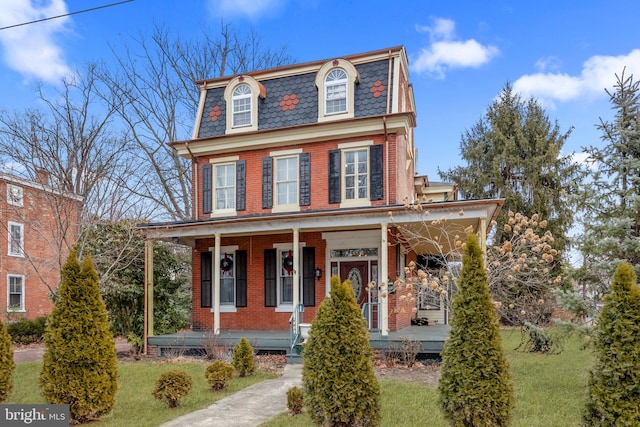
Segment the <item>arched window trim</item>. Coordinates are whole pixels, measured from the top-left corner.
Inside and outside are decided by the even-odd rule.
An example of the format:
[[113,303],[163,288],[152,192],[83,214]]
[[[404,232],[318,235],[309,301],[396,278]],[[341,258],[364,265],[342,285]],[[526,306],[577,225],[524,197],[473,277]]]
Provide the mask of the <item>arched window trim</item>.
[[[264,86],[250,76],[245,76],[241,75],[231,80],[225,89],[224,96],[226,104],[226,134],[254,131],[258,130],[258,97],[265,98],[266,94]],[[249,86],[251,92],[250,97],[251,101],[250,106],[250,124],[245,124],[234,127],[234,95],[237,89],[243,85]]]
[[[354,97],[355,83],[359,83],[359,74],[352,63],[344,59],[335,59],[324,64],[317,73],[315,82],[318,89],[318,122],[322,122],[354,117]],[[327,112],[327,79],[332,71],[339,69],[346,73],[346,111],[342,112]]]

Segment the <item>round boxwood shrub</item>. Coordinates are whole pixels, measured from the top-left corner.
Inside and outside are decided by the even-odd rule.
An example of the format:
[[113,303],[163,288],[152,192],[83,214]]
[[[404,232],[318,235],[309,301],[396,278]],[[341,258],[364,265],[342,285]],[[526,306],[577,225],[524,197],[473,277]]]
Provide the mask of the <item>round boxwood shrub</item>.
[[227,385],[227,382],[233,378],[234,368],[231,364],[219,360],[208,365],[205,371],[205,377],[209,385],[213,391],[220,391],[225,389]]
[[240,377],[244,377],[255,372],[256,367],[255,363],[255,359],[252,347],[246,338],[242,337],[240,341],[233,347],[232,360],[233,366],[238,373]]
[[15,365],[13,357],[13,351],[11,338],[4,323],[0,320],[0,402],[4,402],[9,396],[12,386],[12,374],[15,369]]
[[157,399],[167,404],[169,408],[176,408],[179,404],[179,400],[190,392],[192,385],[192,380],[189,374],[183,371],[173,370],[161,374],[160,378],[156,381],[155,388],[152,395]]
[[297,415],[302,413],[304,408],[304,399],[303,390],[298,387],[290,387],[287,392],[287,405],[290,415]]

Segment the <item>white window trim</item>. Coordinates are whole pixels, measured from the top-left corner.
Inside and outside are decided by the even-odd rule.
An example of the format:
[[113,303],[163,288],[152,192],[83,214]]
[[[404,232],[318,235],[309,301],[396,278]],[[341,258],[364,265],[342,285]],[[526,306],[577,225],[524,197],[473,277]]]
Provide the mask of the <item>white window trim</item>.
[[[13,222],[8,222],[8,250],[7,255],[14,257],[24,257],[24,242],[25,238],[24,233],[24,224]],[[20,247],[20,253],[11,253],[11,245],[12,241],[11,230],[12,226],[18,226],[20,229],[20,241],[19,245]]]
[[[334,121],[335,120],[353,118],[354,114],[355,103],[354,99],[355,83],[359,83],[359,75],[354,65],[350,62],[344,59],[336,59],[327,62],[320,68],[316,75],[315,83],[318,90],[318,122]],[[340,113],[326,113],[326,102],[325,98],[326,94],[326,77],[334,68],[340,68],[346,72],[347,76],[346,95],[347,104],[346,112]]]
[[[295,310],[292,304],[280,304],[280,283],[281,259],[280,254],[282,250],[292,250],[294,246],[290,243],[274,243],[273,247],[276,251],[276,257],[277,263],[276,267],[277,275],[277,280],[276,295],[277,305],[274,312],[286,312],[291,313]],[[298,273],[299,283],[298,285],[300,290],[299,295],[300,301],[303,301],[302,271]],[[298,259],[301,265],[302,264],[302,248],[306,246],[306,242],[299,242],[298,247],[299,254]],[[302,265],[299,267],[302,268]]]
[[[252,127],[252,112],[254,108],[254,103],[252,95],[253,94],[250,86],[244,83],[236,86],[232,94],[232,128],[248,127]],[[249,123],[237,124],[236,123],[235,119],[237,115],[246,113],[249,113]],[[235,100],[243,100],[248,99],[248,109],[236,110]],[[236,91],[240,88],[246,89],[249,92],[236,95]]]
[[[25,280],[25,275],[7,274],[7,281],[6,279],[7,287],[7,311],[12,312],[26,312],[25,301],[26,300],[25,295],[26,291]],[[16,277],[21,279],[21,283],[22,289],[21,296],[20,309],[12,309],[9,304],[10,298],[10,278]]]
[[[234,253],[234,294],[235,296],[236,280],[237,277],[235,269],[236,267],[235,260],[235,252],[239,250],[239,246],[236,245],[232,246],[221,246],[220,251],[221,255],[225,253]],[[227,304],[220,304],[220,312],[231,313],[236,313],[237,311],[236,303],[235,300],[233,305]],[[217,269],[212,272],[212,278],[214,278],[217,271],[219,275],[220,264],[220,260],[216,260],[218,261],[212,265],[212,269]],[[216,310],[214,308],[215,288],[213,288],[211,293],[212,299],[210,312],[212,313]],[[209,250],[212,254],[215,254],[215,247],[210,247]],[[214,281],[212,281],[212,287],[214,287]]]
[[[273,200],[272,213],[295,212],[300,211],[300,156],[297,154],[290,154],[273,157]],[[297,203],[282,204],[278,204],[278,188],[277,183],[278,160],[290,159],[295,157],[296,161],[296,183],[297,187],[296,192]]]
[[[212,203],[210,216],[214,217],[237,216],[237,200],[235,200],[235,207],[232,209],[216,209],[217,204],[216,191],[216,167],[218,166],[233,165],[235,169],[236,162],[239,160],[239,156],[228,156],[219,158],[212,159],[208,162],[212,165],[211,180],[212,196],[211,194]],[[234,184],[234,190],[237,185],[237,176],[235,176],[236,171],[234,170],[235,181]]]
[[362,198],[352,199],[346,199],[345,196],[346,189],[345,182],[346,177],[344,172],[345,170],[345,164],[344,153],[347,151],[352,151],[367,150],[367,165],[368,185],[370,186],[371,175],[370,164],[370,156],[369,147],[373,145],[373,141],[362,141],[339,144],[338,147],[341,151],[340,167],[341,171],[340,177],[341,181],[341,201],[340,208],[368,207],[372,205],[371,200],[370,188],[367,188],[368,197],[366,199]]
[[[265,98],[266,94],[264,87],[252,77],[244,75],[245,76],[238,76],[230,81],[224,91],[224,97],[226,104],[226,134],[239,133],[258,130],[258,97]],[[233,124],[233,92],[241,84],[247,84],[251,89],[251,121],[250,125],[245,125],[234,127]]]
[[24,190],[22,187],[11,184],[7,184],[7,203],[11,205],[16,206],[22,207],[24,204]]

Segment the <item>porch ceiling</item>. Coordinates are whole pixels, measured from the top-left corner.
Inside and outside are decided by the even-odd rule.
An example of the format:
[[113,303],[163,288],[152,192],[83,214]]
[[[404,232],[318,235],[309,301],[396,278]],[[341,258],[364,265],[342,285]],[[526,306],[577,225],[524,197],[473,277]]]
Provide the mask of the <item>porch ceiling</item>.
[[[462,233],[465,227],[472,226],[474,231],[478,232],[482,219],[486,219],[488,228],[491,220],[496,217],[503,203],[503,199],[487,199],[433,203],[423,204],[421,210],[408,209],[403,205],[323,211],[303,212],[288,214],[275,214],[267,216],[257,216],[214,218],[203,220],[138,225],[148,239],[171,241],[194,247],[196,239],[213,237],[218,233],[224,236],[258,235],[282,233],[297,229],[302,232],[379,229],[384,222],[390,227],[398,226],[406,238],[416,235],[422,235],[426,232],[437,233],[440,227],[440,234],[451,234]],[[433,221],[441,221],[445,217],[444,226],[434,226]],[[429,248],[424,246],[425,254]]]

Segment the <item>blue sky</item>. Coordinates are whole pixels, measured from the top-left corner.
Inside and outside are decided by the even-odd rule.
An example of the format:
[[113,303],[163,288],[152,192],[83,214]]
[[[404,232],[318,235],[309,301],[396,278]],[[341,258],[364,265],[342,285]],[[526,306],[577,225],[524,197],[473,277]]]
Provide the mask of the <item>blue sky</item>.
[[[0,109],[12,110],[38,106],[33,89],[38,80],[52,86],[88,61],[109,58],[109,44],[120,44],[141,33],[149,34],[155,24],[167,24],[172,30],[186,38],[198,35],[204,29],[218,30],[222,18],[242,31],[252,29],[260,36],[265,46],[276,47],[284,45],[297,63],[325,59],[401,45],[406,47],[410,60],[410,78],[414,88],[417,107],[416,143],[419,150],[419,172],[438,181],[437,168],[448,169],[462,163],[459,154],[460,135],[478,121],[508,80],[525,96],[534,95],[544,105],[551,120],[557,120],[562,130],[574,129],[565,147],[565,154],[580,153],[583,146],[601,145],[600,134],[595,127],[600,118],[611,119],[612,110],[604,89],[613,86],[616,76],[624,67],[640,79],[640,34],[638,22],[640,3],[635,0],[602,1],[542,0],[533,1],[473,0],[448,1],[412,0],[379,1],[375,0],[137,0],[128,3],[30,25],[0,30]],[[0,0],[0,27],[110,4],[119,0]]]

